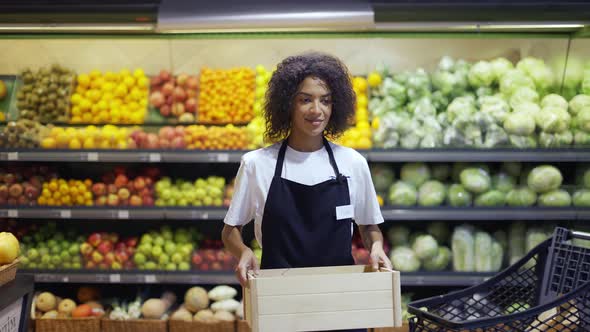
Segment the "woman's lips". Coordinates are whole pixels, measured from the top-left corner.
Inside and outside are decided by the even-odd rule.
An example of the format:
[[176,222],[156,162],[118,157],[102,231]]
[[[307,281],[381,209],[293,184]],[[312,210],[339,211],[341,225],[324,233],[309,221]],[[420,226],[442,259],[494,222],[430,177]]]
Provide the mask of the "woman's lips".
[[316,119],[310,120],[311,119],[307,119],[305,120],[311,124],[311,125],[316,126],[320,126],[323,122],[324,121],[320,119]]

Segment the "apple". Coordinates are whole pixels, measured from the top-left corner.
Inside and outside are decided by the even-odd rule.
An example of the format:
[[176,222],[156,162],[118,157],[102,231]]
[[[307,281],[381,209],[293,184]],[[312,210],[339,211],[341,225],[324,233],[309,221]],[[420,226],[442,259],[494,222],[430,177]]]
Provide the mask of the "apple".
[[146,183],[143,177],[139,176],[133,182],[133,186],[136,191],[139,192],[146,188]]
[[112,184],[114,182],[115,178],[115,174],[111,173],[113,172],[109,172],[105,174],[101,177],[103,183],[108,184]]
[[123,174],[120,174],[116,176],[114,184],[119,188],[125,187],[129,181],[127,177]]
[[209,269],[209,264],[205,263],[203,263],[199,265],[198,269],[201,271],[208,271]]
[[172,76],[169,71],[162,69],[159,74],[159,79],[160,77],[161,81],[169,81],[172,77]]
[[85,268],[88,269],[93,269],[97,267],[97,264],[95,262],[91,261],[87,261],[85,265]]
[[186,92],[185,91],[182,87],[178,86],[174,89],[173,93],[174,99],[177,102],[183,102],[186,100],[187,96]]
[[129,255],[124,251],[120,251],[115,254],[117,261],[123,263],[129,260]]
[[187,88],[191,90],[198,90],[199,88],[199,81],[198,77],[194,76],[190,76],[187,80],[186,85]]
[[170,141],[165,138],[160,138],[159,141],[159,145],[161,149],[166,149],[170,148]]
[[185,114],[185,107],[183,103],[181,102],[177,102],[173,104],[172,109],[172,114],[177,117],[181,116],[184,112]]
[[154,206],[155,203],[153,198],[149,196],[144,196],[142,200],[142,205],[145,206]]
[[92,193],[96,196],[101,196],[106,194],[107,193],[107,189],[105,184],[103,183],[94,183],[91,188]]
[[179,75],[178,74],[176,81],[179,86],[184,87],[187,83],[189,76],[187,74],[183,73]]
[[162,78],[161,80],[160,76],[156,76],[151,78],[150,83],[151,86],[154,87],[158,86],[162,84]]
[[103,255],[106,255],[107,253],[111,253],[113,249],[113,244],[109,241],[104,241],[97,246],[97,250]]
[[172,96],[174,92],[174,85],[171,83],[166,83],[162,86],[162,90],[161,90],[164,96]]
[[130,197],[130,193],[128,189],[126,188],[120,188],[118,192],[118,197],[122,200],[126,200]]
[[129,200],[129,204],[132,206],[141,206],[143,201],[142,200],[139,196],[135,195],[132,195]]
[[192,263],[197,266],[203,263],[203,259],[201,255],[197,253],[195,253],[192,257]]
[[115,194],[109,194],[107,200],[107,204],[110,206],[118,206],[120,202],[119,199],[119,197]]
[[94,247],[97,247],[102,241],[102,237],[100,233],[93,233],[88,237],[87,242]]
[[119,188],[114,184],[113,185],[112,183],[107,186],[107,193],[110,194],[115,194],[117,193]]
[[117,242],[115,246],[115,249],[113,250],[117,251],[117,252],[126,250],[126,244],[123,242]]
[[192,113],[196,113],[198,104],[196,99],[194,98],[188,98],[185,104],[185,110],[188,112]]
[[94,261],[97,265],[98,264],[102,262],[104,258],[102,254],[101,255],[98,251],[94,251],[91,256],[93,263]]
[[138,238],[136,237],[130,237],[125,240],[125,243],[127,247],[136,247],[138,242]]
[[104,255],[104,263],[108,265],[106,266],[112,266],[112,265],[116,260],[115,254],[113,252],[109,252],[105,254]]
[[111,269],[116,270],[121,270],[123,266],[121,266],[123,265],[119,262],[116,261],[111,264]]
[[165,102],[165,97],[162,92],[158,91],[154,91],[150,96],[149,101],[151,105],[157,108],[159,108],[163,106]]

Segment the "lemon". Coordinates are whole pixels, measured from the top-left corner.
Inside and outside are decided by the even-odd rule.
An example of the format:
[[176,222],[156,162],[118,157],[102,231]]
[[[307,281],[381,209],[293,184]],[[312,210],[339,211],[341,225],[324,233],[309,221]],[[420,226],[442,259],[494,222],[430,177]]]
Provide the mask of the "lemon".
[[102,75],[100,70],[96,69],[95,69],[90,72],[89,76],[91,79],[95,79],[101,76]]
[[372,147],[372,143],[370,139],[366,137],[361,137],[357,142],[356,144],[357,148],[362,149],[369,149]]
[[363,77],[355,77],[353,80],[353,87],[361,93],[366,92],[367,88],[367,80]]
[[79,117],[81,114],[81,110],[79,106],[73,106],[71,109],[71,115],[74,117]]
[[133,73],[133,77],[135,77],[137,79],[144,77],[145,77],[145,74],[143,69],[141,68],[136,68]]
[[70,119],[70,123],[76,124],[81,123],[82,123],[82,120],[80,116],[74,116]]
[[104,74],[104,77],[105,81],[110,82],[111,82],[115,81],[116,75],[116,74],[110,71],[106,71]]
[[103,92],[112,92],[115,88],[116,87],[114,83],[112,82],[107,82],[103,84],[101,88]]
[[379,117],[374,117],[371,124],[371,128],[374,130],[377,130],[379,127],[380,122]]
[[118,97],[123,97],[127,95],[128,91],[128,90],[127,86],[123,84],[119,84],[116,88],[114,92],[114,95]]
[[358,108],[356,111],[356,121],[359,122],[366,122],[368,119],[368,112],[366,108]]
[[132,100],[140,100],[142,97],[142,92],[137,87],[133,87],[131,90],[130,95]]
[[82,115],[82,122],[87,123],[91,123],[92,121],[92,113],[88,112]]
[[56,148],[56,140],[52,137],[47,137],[41,140],[41,147],[47,149],[51,149]]
[[119,71],[119,73],[120,77],[124,77],[132,75],[131,74],[130,70],[126,68],[125,68]]
[[74,93],[71,98],[71,103],[74,105],[78,105],[82,99],[82,96],[79,94],[78,93]]
[[90,77],[86,74],[79,74],[77,78],[78,84],[79,86],[86,87],[90,84]]
[[368,121],[361,121],[359,122],[358,122],[356,127],[355,129],[359,130],[366,129],[370,129],[370,125]]
[[91,88],[96,89],[101,89],[102,87],[105,83],[104,79],[101,77],[97,77],[90,83]]
[[96,144],[95,146],[94,138],[92,137],[87,137],[84,141],[83,145],[84,149],[96,149]]
[[80,102],[79,106],[81,111],[83,112],[89,110],[91,108],[92,104],[89,99],[84,99]]
[[126,85],[128,89],[131,89],[135,84],[135,79],[131,76],[125,76],[122,83]]
[[149,84],[149,80],[146,76],[137,78],[137,86],[142,89],[147,89]]
[[368,77],[368,83],[370,87],[377,87],[381,84],[382,80],[381,76],[379,73],[375,72],[371,72]]
[[108,105],[107,101],[103,99],[104,100],[100,100],[96,105],[98,109],[98,110],[103,111],[107,110],[109,105]]
[[359,94],[357,97],[357,107],[360,108],[367,108],[368,104],[368,100],[366,95],[364,94]]

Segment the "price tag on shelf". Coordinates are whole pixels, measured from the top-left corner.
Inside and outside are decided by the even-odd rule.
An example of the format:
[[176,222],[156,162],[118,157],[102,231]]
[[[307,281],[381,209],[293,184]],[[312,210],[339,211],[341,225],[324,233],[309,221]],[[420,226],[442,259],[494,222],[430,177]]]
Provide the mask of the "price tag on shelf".
[[120,283],[121,281],[121,275],[119,274],[110,274],[109,277],[109,282],[114,283]]
[[71,210],[60,210],[59,214],[60,216],[60,218],[67,219],[71,218]]
[[67,283],[69,282],[69,277],[65,276],[62,278],[62,282]]
[[155,275],[145,275],[145,279],[144,277],[145,283],[155,283],[157,282],[156,277]]
[[161,160],[161,154],[159,153],[150,153],[148,156],[149,163],[150,162],[160,162]]
[[127,210],[119,210],[117,213],[117,218],[120,219],[129,219],[129,211]]
[[8,152],[7,157],[8,160],[11,161],[17,161],[19,158],[18,152]]
[[100,161],[99,160],[99,154],[96,152],[88,152],[86,158],[87,156],[87,161],[92,162]]
[[9,218],[18,218],[19,215],[18,210],[14,209],[9,209],[7,212],[8,219]]
[[227,153],[218,153],[217,156],[217,161],[220,162],[228,162],[229,160],[229,154]]

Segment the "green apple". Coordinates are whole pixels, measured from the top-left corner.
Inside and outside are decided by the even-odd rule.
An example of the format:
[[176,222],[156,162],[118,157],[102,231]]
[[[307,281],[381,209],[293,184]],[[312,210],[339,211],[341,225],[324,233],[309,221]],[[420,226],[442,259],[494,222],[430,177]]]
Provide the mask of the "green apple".
[[51,256],[47,255],[45,255],[41,257],[41,263],[43,264],[47,264],[51,263]]
[[170,261],[170,256],[166,255],[167,254],[163,254],[159,256],[158,261],[158,262],[160,266],[168,264]]
[[31,262],[30,262],[27,267],[27,268],[31,269],[35,269],[39,268],[39,265],[37,263]]
[[23,257],[20,257],[20,264],[23,264],[21,265],[26,266],[30,264],[31,262],[29,258],[25,256],[21,256]]
[[172,231],[169,229],[165,229],[164,231],[163,229],[161,233],[163,238],[167,241],[169,241],[173,240],[174,235]]
[[80,246],[77,244],[71,244],[68,250],[70,254],[71,255],[73,256],[78,255],[80,250]]
[[69,261],[71,260],[71,256],[68,251],[63,251],[60,255],[61,260],[64,262]]
[[121,263],[117,262],[113,262],[111,265],[111,269],[116,270],[121,270],[122,268],[122,267]]
[[214,198],[219,198],[223,197],[223,193],[221,189],[216,187],[211,187],[210,186],[208,195]]
[[167,188],[163,190],[161,195],[160,197],[164,199],[169,199],[172,195],[172,190],[168,188]]
[[166,200],[166,206],[176,206],[177,204],[177,200],[173,198],[170,198]]
[[32,248],[28,250],[27,251],[27,255],[29,259],[34,261],[38,259],[40,257],[38,249]]
[[196,200],[196,192],[194,191],[190,191],[185,193],[185,197],[187,201],[192,202],[195,200]]
[[226,179],[222,177],[217,177],[215,184],[218,188],[223,189],[225,187],[226,183]]
[[221,198],[215,198],[213,201],[213,205],[216,206],[222,206],[223,204],[223,199]]
[[149,234],[144,234],[141,238],[140,243],[143,244],[151,244],[153,241],[153,239],[151,235]]
[[165,266],[165,270],[171,271],[175,271],[177,268],[176,264],[172,263],[167,263]]
[[212,206],[213,204],[213,198],[209,196],[208,196],[203,199],[203,205],[206,206]]
[[72,268],[75,269],[80,269],[82,268],[82,264],[80,262],[76,262],[72,264]]
[[183,260],[183,255],[179,252],[175,252],[177,253],[172,254],[171,259],[172,262],[176,264],[177,264],[181,263],[184,259]]
[[174,253],[175,253],[177,246],[171,241],[167,241],[164,247],[164,250],[166,254],[171,255]]
[[163,254],[163,250],[161,246],[155,246],[152,248],[151,255],[156,259],[157,259]]
[[156,246],[160,246],[160,247],[164,245],[165,244],[165,240],[163,236],[159,235],[154,239],[153,244]]
[[190,269],[190,264],[187,262],[182,262],[178,263],[178,269],[182,271],[189,271]]
[[158,198],[158,200],[157,198],[154,204],[159,207],[166,206],[166,201],[162,199]]
[[59,255],[53,255],[55,256],[51,256],[51,264],[58,266],[60,266],[62,264],[62,260]]
[[149,243],[144,243],[139,246],[137,250],[141,253],[146,256],[148,256],[151,254],[152,250],[152,245]]
[[143,265],[146,261],[146,257],[143,253],[139,252],[134,254],[134,261],[136,265]]
[[184,199],[186,198],[182,198],[178,200],[177,205],[178,206],[185,207],[189,205],[188,200]]
[[207,193],[205,189],[206,188],[197,188],[195,191],[196,198],[197,200],[201,200],[206,197]]
[[183,228],[176,230],[174,237],[174,241],[178,244],[188,243],[189,237],[186,229],[181,229]]
[[46,269],[50,269],[53,270],[57,268],[56,265],[49,263],[51,264],[47,264],[45,267]]
[[157,268],[157,264],[155,262],[149,261],[150,262],[146,262],[145,267],[145,269],[150,270],[155,270]]
[[180,189],[180,190],[184,191],[188,191],[187,192],[192,190],[193,188],[193,187],[190,183],[186,182],[185,182],[181,184]]
[[189,247],[185,245],[183,245],[178,248],[178,253],[180,253],[182,257],[190,257],[190,255],[192,252],[192,248]]
[[194,206],[198,206],[197,207],[203,206],[203,204],[202,200],[198,199],[196,199],[196,200],[192,202],[193,207]]
[[62,267],[65,269],[70,269],[72,268],[72,264],[68,262],[64,262],[66,263],[63,263]]

